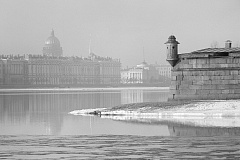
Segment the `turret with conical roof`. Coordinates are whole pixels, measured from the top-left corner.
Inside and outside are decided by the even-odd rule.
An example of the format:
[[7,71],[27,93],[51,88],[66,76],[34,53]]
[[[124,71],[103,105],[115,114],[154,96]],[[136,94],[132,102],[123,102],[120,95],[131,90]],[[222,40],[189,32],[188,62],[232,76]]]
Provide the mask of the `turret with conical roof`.
[[172,36],[169,36],[168,40],[165,44],[167,45],[167,59],[166,59],[170,64],[173,68],[175,66],[179,59],[178,56],[178,45],[179,43],[176,39],[174,35],[170,35]]

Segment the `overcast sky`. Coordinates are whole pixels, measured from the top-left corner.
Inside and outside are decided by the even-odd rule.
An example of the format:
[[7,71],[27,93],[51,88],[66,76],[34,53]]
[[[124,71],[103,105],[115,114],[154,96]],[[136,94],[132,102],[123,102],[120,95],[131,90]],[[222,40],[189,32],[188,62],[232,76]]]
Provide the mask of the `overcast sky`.
[[[50,32],[53,27],[55,35],[60,41],[63,51],[64,56],[88,56],[88,49],[90,34],[92,38],[92,49],[95,54],[102,56],[107,56],[120,59],[123,67],[129,66],[130,67],[142,62],[145,57],[146,62],[152,64],[157,62],[159,64],[166,64],[166,50],[165,43],[170,35],[174,34],[180,43],[179,48],[179,53],[184,53],[209,47],[214,41],[218,41],[219,47],[224,47],[224,42],[229,39],[233,41],[233,46],[240,45],[240,0],[0,0],[0,54],[42,54],[42,49],[44,45],[44,41],[50,36]],[[145,52],[143,57],[143,47]]]

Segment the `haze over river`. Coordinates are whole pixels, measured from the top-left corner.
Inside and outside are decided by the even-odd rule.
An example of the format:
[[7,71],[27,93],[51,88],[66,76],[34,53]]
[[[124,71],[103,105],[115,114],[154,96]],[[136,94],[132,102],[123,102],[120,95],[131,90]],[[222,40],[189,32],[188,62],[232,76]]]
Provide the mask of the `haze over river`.
[[95,116],[77,116],[69,114],[69,112],[82,109],[99,108],[110,108],[122,104],[145,102],[159,102],[167,101],[168,93],[168,89],[156,88],[129,88],[115,89],[110,88],[106,89],[53,89],[31,90],[0,90],[0,159],[61,159],[59,158],[71,159],[172,159],[240,159],[240,128],[236,127],[226,128],[187,125],[174,123],[156,123],[150,120],[146,121],[142,120],[136,121],[124,121],[108,119]]

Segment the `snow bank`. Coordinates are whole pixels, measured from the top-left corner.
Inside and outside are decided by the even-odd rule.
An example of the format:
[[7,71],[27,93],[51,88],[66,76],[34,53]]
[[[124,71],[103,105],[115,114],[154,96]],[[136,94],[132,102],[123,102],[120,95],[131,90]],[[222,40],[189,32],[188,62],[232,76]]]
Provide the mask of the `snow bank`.
[[74,111],[70,112],[70,114],[79,115],[86,115],[90,114],[94,112],[99,113],[96,115],[101,115],[101,118],[107,118],[117,120],[129,121],[130,120],[142,121],[144,119],[150,121],[157,121],[161,122],[164,121],[168,121],[199,126],[206,126],[229,127],[240,127],[240,100],[214,100],[212,101],[200,101],[196,103],[189,104],[170,109],[152,109],[149,106],[141,109],[129,110],[110,110],[105,108],[89,109]]

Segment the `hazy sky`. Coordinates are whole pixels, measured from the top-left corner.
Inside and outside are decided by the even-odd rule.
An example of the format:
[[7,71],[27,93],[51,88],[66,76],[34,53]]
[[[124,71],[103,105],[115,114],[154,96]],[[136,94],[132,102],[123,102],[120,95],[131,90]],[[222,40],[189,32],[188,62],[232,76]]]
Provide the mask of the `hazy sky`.
[[210,47],[212,42],[217,41],[222,48],[226,40],[232,40],[234,45],[240,44],[240,0],[0,0],[0,54],[42,54],[42,48],[46,39],[50,36],[50,32],[53,27],[55,35],[60,40],[64,56],[88,56],[88,47],[90,36],[92,37],[92,49],[95,54],[102,56],[107,56],[115,58],[120,58],[123,67],[128,66],[130,67],[143,61],[143,47],[146,62],[162,64],[166,63],[165,43],[170,35],[174,34],[180,43],[178,52],[183,53],[205,48]]

